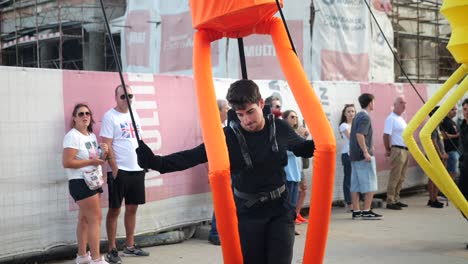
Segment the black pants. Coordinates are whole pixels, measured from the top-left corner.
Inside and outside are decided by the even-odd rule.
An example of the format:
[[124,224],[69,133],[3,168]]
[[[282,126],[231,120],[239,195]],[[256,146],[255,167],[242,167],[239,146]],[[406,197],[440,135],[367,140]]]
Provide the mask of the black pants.
[[465,154],[462,156],[464,156],[462,160],[460,162],[460,173],[458,185],[460,190],[466,199],[468,199],[468,156],[465,156]]
[[293,253],[295,223],[294,225],[295,214],[294,211],[284,207],[283,199],[279,199],[270,203],[275,204],[270,207],[271,211],[260,210],[256,212],[238,215],[238,225],[244,264],[291,264]]

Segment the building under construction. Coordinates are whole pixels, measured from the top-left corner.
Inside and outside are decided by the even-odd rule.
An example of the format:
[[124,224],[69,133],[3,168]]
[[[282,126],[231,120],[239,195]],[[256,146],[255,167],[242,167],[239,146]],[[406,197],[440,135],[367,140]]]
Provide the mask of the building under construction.
[[[0,64],[10,66],[103,71],[115,71],[115,64],[105,30],[101,7],[98,0],[0,0],[0,21],[1,33],[0,37],[1,49]],[[439,12],[443,0],[424,1],[420,0],[392,0],[393,12],[389,16],[392,22],[394,31],[394,49],[402,66],[403,71],[398,64],[395,68],[395,82],[406,82],[408,78],[415,82],[428,83],[437,83],[445,81],[458,66],[446,48],[450,35],[450,28],[447,22]],[[105,0],[106,12],[110,20],[118,18],[124,15],[127,8],[127,0]],[[113,37],[119,52],[121,39],[120,34],[116,33]],[[310,20],[313,24],[313,1],[311,1]]]
[[[0,37],[1,49],[0,64],[10,66],[84,70],[111,71],[115,70],[114,60],[109,58],[110,50],[106,37],[101,7],[98,0],[1,0],[0,5],[0,21],[1,33]],[[126,8],[126,0],[106,0],[106,13],[110,19],[122,16]],[[121,42],[119,36],[115,36],[115,43]]]
[[[411,80],[423,83],[435,83],[444,82],[459,66],[446,48],[451,34],[451,28],[446,19],[440,14],[440,10],[443,0],[392,0],[393,12],[391,16],[394,32],[394,45],[403,69]],[[407,80],[400,68],[395,66],[395,81],[400,82],[406,82]]]

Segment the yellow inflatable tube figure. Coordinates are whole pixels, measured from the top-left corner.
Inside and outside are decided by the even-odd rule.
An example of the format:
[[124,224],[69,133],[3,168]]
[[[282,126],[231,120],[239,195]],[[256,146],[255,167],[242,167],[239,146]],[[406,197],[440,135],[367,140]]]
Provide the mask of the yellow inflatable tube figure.
[[[450,23],[452,28],[452,35],[448,45],[448,48],[458,63],[462,64],[455,72],[418,112],[410,122],[402,135],[410,151],[415,159],[427,175],[466,217],[468,217],[468,203],[450,176],[440,159],[431,140],[431,134],[457,102],[462,98],[468,89],[468,78],[465,77],[468,72],[468,20],[466,20],[466,14],[468,14],[468,1],[464,0],[445,0],[441,9],[441,13],[445,16]],[[424,149],[427,156],[427,159],[419,148],[413,136],[418,126],[424,122],[429,113],[458,82],[464,79],[447,99],[433,115],[421,130],[419,135]]]

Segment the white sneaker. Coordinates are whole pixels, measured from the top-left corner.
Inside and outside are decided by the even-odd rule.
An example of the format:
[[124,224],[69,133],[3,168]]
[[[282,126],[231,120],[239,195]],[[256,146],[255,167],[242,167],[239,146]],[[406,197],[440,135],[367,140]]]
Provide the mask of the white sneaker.
[[84,256],[79,256],[77,253],[77,256],[75,260],[75,263],[78,264],[88,264],[92,261],[89,250]]
[[95,260],[91,260],[90,264],[110,264],[106,261],[105,261],[104,257],[100,257],[99,259]]

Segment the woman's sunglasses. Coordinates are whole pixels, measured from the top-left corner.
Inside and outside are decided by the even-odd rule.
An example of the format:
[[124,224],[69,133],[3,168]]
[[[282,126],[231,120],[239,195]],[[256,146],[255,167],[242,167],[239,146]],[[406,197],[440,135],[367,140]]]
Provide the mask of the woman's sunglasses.
[[82,117],[86,115],[86,116],[90,116],[91,115],[90,112],[80,112],[76,115],[79,117]]

